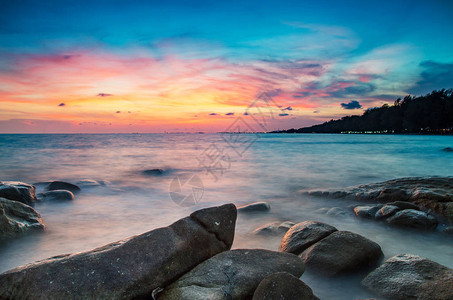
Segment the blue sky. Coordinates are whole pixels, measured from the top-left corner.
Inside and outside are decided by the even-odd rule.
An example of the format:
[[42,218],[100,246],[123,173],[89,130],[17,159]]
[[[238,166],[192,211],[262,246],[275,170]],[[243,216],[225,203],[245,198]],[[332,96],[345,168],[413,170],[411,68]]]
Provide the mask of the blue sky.
[[[419,95],[436,89],[453,87],[453,32],[453,1],[186,1],[6,1],[0,0],[0,104],[3,112],[0,116],[0,124],[9,128],[8,121],[17,125],[17,120],[58,121],[54,112],[45,107],[54,101],[78,103],[89,94],[81,92],[76,98],[74,88],[85,86],[82,63],[97,64],[104,57],[109,57],[115,66],[110,72],[121,73],[112,91],[98,91],[130,98],[139,88],[130,82],[134,67],[118,67],[133,58],[141,57],[168,65],[177,60],[179,66],[172,70],[182,86],[186,84],[180,75],[195,63],[210,64],[178,99],[180,105],[199,105],[188,92],[199,92],[201,87],[222,81],[209,96],[212,101],[231,105],[231,110],[240,109],[237,92],[232,96],[228,88],[245,90],[238,81],[235,88],[231,82],[245,74],[250,78],[256,92],[265,86],[277,92],[281,105],[292,105],[295,109],[279,122],[279,127],[286,126],[306,125],[352,113],[358,114],[367,108],[381,105],[409,93]],[[73,70],[78,69],[81,79],[70,78],[75,82],[73,86],[67,84],[68,94],[52,92],[37,86],[36,77],[44,80],[50,85],[61,86],[60,70]],[[51,57],[87,57],[70,65],[62,59],[57,66]],[[354,110],[345,109],[341,104],[357,100],[362,106]],[[21,113],[6,111],[12,103],[24,104]],[[26,110],[28,100],[39,107],[40,115]],[[64,115],[67,122],[77,122],[77,117],[73,113]],[[250,101],[253,93],[249,91],[243,94],[244,102]],[[24,80],[30,85],[35,85],[32,95],[24,86]],[[112,98],[112,112],[120,100]],[[147,95],[149,101],[154,103],[160,99]],[[106,86],[90,82],[92,88]],[[34,66],[38,66],[40,71],[54,74],[40,74]],[[200,115],[207,108],[199,106]],[[71,104],[64,107],[70,111]],[[220,61],[222,66],[212,63]]]

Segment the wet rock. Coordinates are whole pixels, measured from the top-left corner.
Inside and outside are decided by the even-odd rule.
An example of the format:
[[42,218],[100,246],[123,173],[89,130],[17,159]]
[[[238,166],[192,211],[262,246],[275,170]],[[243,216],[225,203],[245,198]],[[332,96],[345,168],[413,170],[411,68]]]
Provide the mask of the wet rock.
[[238,211],[241,212],[265,212],[270,210],[270,205],[266,202],[257,202],[238,207]]
[[330,208],[326,213],[327,216],[335,217],[346,216],[347,214],[345,210],[339,207],[332,207],[334,208]]
[[314,211],[316,212],[314,213],[325,214],[329,211],[329,208],[320,208]]
[[337,230],[336,228],[327,224],[315,221],[305,221],[295,225],[289,229],[283,238],[280,244],[279,249],[280,252],[284,252],[296,254],[299,254],[317,242],[321,240],[331,234]]
[[166,172],[162,169],[155,168],[155,169],[144,170],[143,173],[144,175],[151,176],[160,176],[164,174]]
[[298,257],[292,254],[258,249],[239,249],[237,250],[225,251],[203,262],[165,289],[159,297],[159,300],[173,299],[208,299],[212,300],[237,299],[251,299],[255,290],[262,280],[269,275],[278,272],[287,272],[299,278],[304,273],[304,265],[302,260]]
[[447,148],[443,148],[442,151],[447,152],[453,152],[453,148],[451,147],[445,147]]
[[90,179],[84,179],[77,182],[77,186],[81,187],[86,188],[94,187],[105,186],[105,182],[103,181],[98,181]]
[[284,272],[278,272],[280,273],[275,273],[268,276],[263,279],[258,286],[253,295],[253,300],[320,300],[315,296],[314,296],[311,288],[298,278],[288,273]]
[[428,259],[409,254],[401,254],[393,257],[384,262],[381,266],[369,274],[363,279],[362,284],[373,292],[391,299],[401,299],[438,300],[453,299],[453,270],[439,264]]
[[405,201],[393,201],[395,202],[387,203],[387,205],[393,205],[399,207],[401,209],[409,209],[420,210],[418,206],[412,203]]
[[160,287],[164,287],[202,262],[218,253],[230,249],[233,240],[236,217],[236,207],[232,204],[209,208],[197,211],[167,227],[161,228],[86,252],[55,257],[17,268],[6,272],[0,275],[0,299],[70,299],[74,297],[81,299],[130,299],[138,297],[150,297],[153,291]]
[[49,183],[47,187],[46,186],[47,191],[58,190],[66,190],[71,192],[75,194],[79,192],[80,192],[81,188],[76,185],[67,182],[59,181],[54,181],[50,183]]
[[453,235],[453,226],[448,226],[446,227],[441,231],[446,234]]
[[419,229],[431,230],[435,229],[438,223],[436,219],[432,216],[424,212],[410,209],[406,209],[398,212],[394,214],[394,216],[387,218],[386,222],[391,225],[394,225]]
[[448,202],[444,204],[444,212],[443,214],[447,220],[451,223],[453,223],[453,202]]
[[348,231],[336,231],[327,236],[304,251],[300,256],[305,262],[307,269],[325,276],[334,276],[343,273],[351,272],[370,267],[376,264],[383,254],[378,244],[362,236]]
[[34,186],[26,183],[21,182],[7,181],[0,181],[0,197],[24,203],[24,204],[31,205],[35,202],[36,198]]
[[401,210],[398,206],[390,205],[386,205],[384,206],[376,212],[375,217],[375,219],[379,220],[383,219],[387,219],[389,217],[393,215],[397,212]]
[[359,217],[371,219],[374,219],[375,216],[377,211],[381,208],[382,208],[382,205],[372,205],[374,206],[368,205],[370,206],[358,206],[354,207],[354,213]]
[[39,213],[35,211],[32,207],[17,201],[13,201],[8,199],[0,198],[0,240],[5,239],[33,230],[42,230],[45,228],[44,223]]
[[63,201],[74,200],[75,198],[73,193],[69,191],[65,190],[51,190],[53,191],[48,191],[37,195],[39,200],[46,201],[50,200],[59,201]]
[[295,223],[290,221],[286,221],[281,223],[280,222],[276,222],[264,225],[254,230],[254,233],[258,235],[284,235]]

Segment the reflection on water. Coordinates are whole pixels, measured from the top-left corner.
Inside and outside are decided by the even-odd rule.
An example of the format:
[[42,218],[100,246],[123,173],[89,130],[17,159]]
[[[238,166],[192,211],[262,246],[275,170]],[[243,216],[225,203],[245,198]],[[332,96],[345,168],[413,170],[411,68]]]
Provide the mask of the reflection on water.
[[[262,135],[241,157],[230,149],[220,134],[133,134],[107,135],[0,135],[1,180],[18,180],[30,183],[54,180],[76,182],[85,178],[106,181],[106,186],[84,188],[73,202],[57,203],[53,202],[37,203],[35,207],[43,216],[47,229],[45,233],[26,236],[0,244],[0,271],[58,254],[82,251],[169,224],[199,208],[231,202],[242,204],[264,200],[271,204],[271,213],[258,216],[239,215],[234,248],[264,248],[276,250],[281,238],[264,238],[251,235],[252,230],[268,222],[290,220],[296,222],[313,219],[329,223],[342,230],[354,231],[370,238],[380,244],[386,257],[407,252],[426,257],[453,268],[453,253],[452,240],[441,234],[410,232],[348,217],[338,219],[315,213],[319,207],[346,206],[353,204],[343,200],[314,199],[296,194],[297,190],[342,187],[408,176],[453,176],[453,154],[440,150],[453,145],[453,136],[343,135],[293,135],[271,134]],[[204,192],[200,202],[190,207],[180,207],[168,197],[170,182],[177,176],[185,173],[197,174],[203,182]],[[367,297],[366,293],[356,284],[360,278],[344,278],[329,283],[305,273],[303,278],[322,299],[351,299],[351,293],[356,297]],[[223,161],[223,174],[217,172],[215,177],[199,166],[207,149],[213,145],[230,156]],[[141,171],[155,168],[167,170],[163,175],[147,176]]]

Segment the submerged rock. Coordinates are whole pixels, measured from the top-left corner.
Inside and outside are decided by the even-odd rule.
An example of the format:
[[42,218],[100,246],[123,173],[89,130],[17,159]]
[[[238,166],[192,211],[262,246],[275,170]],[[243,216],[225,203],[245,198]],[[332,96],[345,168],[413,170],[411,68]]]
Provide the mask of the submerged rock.
[[310,247],[303,252],[300,256],[304,259],[307,269],[325,276],[334,276],[343,273],[355,271],[364,268],[370,267],[376,264],[383,254],[378,244],[362,236],[348,231],[335,231]]
[[384,262],[380,267],[370,273],[363,279],[362,284],[373,292],[391,299],[402,300],[408,299],[429,300],[440,300],[453,299],[453,270],[428,259],[409,254],[401,254],[393,257]]
[[397,206],[393,205],[386,205],[377,211],[374,217],[378,220],[386,219],[391,216],[395,214],[397,212],[401,210],[401,208]]
[[386,220],[388,224],[401,226],[420,229],[432,230],[436,228],[438,221],[432,216],[424,212],[411,209],[406,209],[400,211],[396,213],[391,217]]
[[320,300],[315,296],[314,296],[311,288],[298,278],[288,273],[284,272],[279,272],[270,275],[264,278],[260,283],[256,289],[253,296],[252,300]]
[[382,205],[372,205],[374,206],[369,205],[367,206],[358,206],[354,207],[354,213],[359,217],[371,219],[374,219],[376,214],[378,210],[382,208]]
[[279,247],[279,251],[288,253],[299,254],[309,247],[337,230],[336,228],[327,224],[315,221],[305,221],[295,225],[286,233],[281,242]]
[[155,169],[144,170],[142,173],[145,175],[152,176],[160,176],[164,174],[166,172],[162,169],[155,168]]
[[0,181],[0,197],[24,203],[24,204],[31,205],[35,202],[36,198],[35,191],[35,187],[26,183],[21,182],[7,181]]
[[49,191],[42,193],[38,194],[38,198],[45,201],[48,200],[54,200],[61,201],[74,200],[75,198],[73,193],[69,191],[65,190],[51,190],[53,191]]
[[265,212],[270,210],[270,205],[266,202],[256,202],[254,203],[253,203],[238,207],[238,211],[241,212]]
[[50,183],[46,186],[47,191],[58,190],[66,190],[71,192],[75,194],[79,192],[80,192],[81,188],[76,185],[67,182],[59,181],[54,181]]
[[264,225],[254,230],[253,232],[258,235],[284,235],[295,223],[290,221],[286,221],[281,223],[280,222],[276,222]]
[[13,201],[5,198],[0,198],[0,240],[9,238],[26,232],[32,230],[42,230],[45,228],[44,223],[39,213],[35,211],[32,207],[17,201]]
[[167,227],[161,228],[86,252],[75,254],[58,256],[10,270],[0,275],[0,299],[70,299],[76,297],[80,299],[129,299],[139,297],[150,297],[154,290],[167,285],[202,262],[218,253],[230,249],[233,241],[236,216],[236,208],[232,203],[227,205],[199,210]]
[[84,179],[77,182],[77,184],[78,186],[86,188],[95,187],[104,186],[106,185],[104,181],[98,181],[90,179]]
[[239,249],[237,250],[225,251],[203,262],[169,286],[159,296],[158,300],[175,299],[181,300],[204,299],[216,300],[235,299],[251,299],[255,290],[262,280],[269,275],[278,272],[287,272],[299,278],[304,273],[304,265],[302,260],[293,254],[276,252],[267,250],[255,249]]
[[334,208],[330,208],[326,213],[327,216],[335,217],[346,216],[347,214],[345,210],[339,207],[332,207]]
[[443,148],[442,151],[447,152],[453,152],[453,148],[451,147],[445,147],[447,148]]

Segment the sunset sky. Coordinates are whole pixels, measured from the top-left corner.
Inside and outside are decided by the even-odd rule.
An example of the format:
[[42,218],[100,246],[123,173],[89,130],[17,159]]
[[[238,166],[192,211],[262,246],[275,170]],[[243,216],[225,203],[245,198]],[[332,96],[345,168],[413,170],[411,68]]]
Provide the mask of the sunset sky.
[[362,114],[365,109],[389,103],[408,94],[420,95],[436,89],[453,87],[453,1],[265,1],[106,1],[10,1],[0,0],[0,133],[15,133],[190,132],[200,131],[209,132],[223,131],[239,117],[251,122],[255,112],[247,108],[264,94],[271,98],[272,121],[266,125],[268,130],[297,128],[352,114]]

